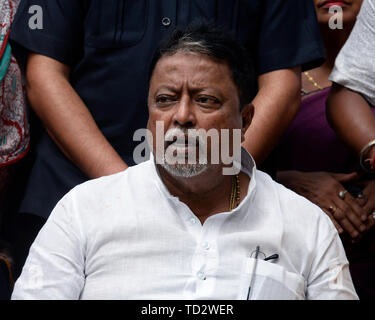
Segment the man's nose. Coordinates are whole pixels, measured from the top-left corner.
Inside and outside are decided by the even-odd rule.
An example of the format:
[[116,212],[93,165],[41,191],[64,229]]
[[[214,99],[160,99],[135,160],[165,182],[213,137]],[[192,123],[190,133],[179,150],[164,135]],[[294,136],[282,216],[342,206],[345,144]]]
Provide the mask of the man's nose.
[[177,108],[173,119],[174,125],[183,127],[187,127],[190,128],[195,126],[196,122],[194,107],[192,102],[189,96],[183,96],[177,106]]

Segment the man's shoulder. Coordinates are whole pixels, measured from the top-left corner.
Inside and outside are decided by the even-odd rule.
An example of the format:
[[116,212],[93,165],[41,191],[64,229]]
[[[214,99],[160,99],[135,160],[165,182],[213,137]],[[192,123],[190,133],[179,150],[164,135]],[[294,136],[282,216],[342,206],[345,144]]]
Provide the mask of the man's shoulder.
[[65,195],[56,205],[49,217],[48,221],[54,221],[69,220],[73,219],[83,226],[85,233],[94,233],[105,228],[112,228],[114,223],[117,221],[129,222],[132,218],[134,211],[138,204],[145,202],[145,190],[152,190],[148,187],[150,184],[150,164],[144,163],[128,168],[127,170],[114,174],[93,179],[76,186]]
[[320,207],[318,207],[306,198],[301,196],[292,190],[287,188],[283,185],[279,183],[266,173],[257,169],[256,171],[257,186],[261,189],[260,191],[268,193],[270,197],[271,196],[276,197],[280,203],[288,203],[292,201],[297,205],[311,209],[316,211]]
[[146,177],[149,176],[151,164],[149,160],[140,164],[130,167],[123,171],[111,175],[89,180],[73,188],[66,196],[71,197],[78,198],[82,200],[87,199],[94,201],[98,201],[115,191],[121,190],[125,192],[128,188],[132,188],[132,185],[136,183],[138,187],[144,182],[146,182]]
[[[282,239],[281,245],[288,253],[293,252],[291,256],[293,265],[300,274],[308,275],[310,271],[310,267],[302,262],[312,261],[321,254],[321,250],[328,247],[330,243],[337,243],[339,240],[338,233],[332,222],[326,213],[319,207],[307,199],[299,195],[293,191],[276,182],[269,176],[262,172],[257,172],[257,187],[259,187],[257,192],[266,194],[258,197],[257,206],[263,209],[262,215],[267,217],[269,223],[272,223],[273,229],[278,230],[280,239]],[[294,249],[291,252],[290,247]]]
[[300,227],[305,226],[309,229],[314,230],[315,227],[322,226],[324,225],[327,232],[336,231],[331,221],[325,212],[319,207],[306,198],[287,188],[283,185],[275,181],[267,174],[258,170],[256,172],[258,191],[265,194],[261,196],[270,202],[272,201],[275,209],[277,208],[285,224],[289,227],[296,226]]

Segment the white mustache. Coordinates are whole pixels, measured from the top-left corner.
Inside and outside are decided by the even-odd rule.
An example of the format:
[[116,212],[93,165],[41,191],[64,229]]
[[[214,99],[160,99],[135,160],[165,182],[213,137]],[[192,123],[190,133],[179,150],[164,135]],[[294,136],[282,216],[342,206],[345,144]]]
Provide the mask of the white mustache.
[[[188,129],[174,128],[170,128],[165,134],[164,140],[166,145],[169,146],[171,145],[185,147],[194,147],[199,146],[200,148],[205,146],[205,141],[202,137],[197,134],[190,134],[189,136],[189,132]],[[195,130],[190,129],[193,133]]]

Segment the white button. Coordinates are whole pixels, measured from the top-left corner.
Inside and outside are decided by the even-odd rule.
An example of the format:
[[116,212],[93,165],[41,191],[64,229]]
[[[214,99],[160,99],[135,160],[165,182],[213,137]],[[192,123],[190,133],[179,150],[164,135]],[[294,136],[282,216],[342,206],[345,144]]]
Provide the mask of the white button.
[[210,248],[210,244],[207,242],[203,242],[202,244],[202,248],[206,250],[209,250]]
[[196,223],[196,219],[195,218],[191,218],[190,221],[191,224],[195,224]]
[[204,272],[198,272],[197,277],[201,280],[206,280],[206,276]]
[[166,27],[170,25],[171,23],[171,19],[167,17],[164,17],[162,20],[162,22],[163,26],[167,26]]

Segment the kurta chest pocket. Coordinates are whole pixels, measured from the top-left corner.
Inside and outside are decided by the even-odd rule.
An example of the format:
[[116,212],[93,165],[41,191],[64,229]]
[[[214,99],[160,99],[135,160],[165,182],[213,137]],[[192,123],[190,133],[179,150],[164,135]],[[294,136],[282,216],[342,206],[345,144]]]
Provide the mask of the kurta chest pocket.
[[[288,271],[285,268],[274,263],[264,261],[260,259],[256,261],[254,258],[246,258],[243,264],[239,282],[238,299],[265,300],[303,300],[305,297],[305,279],[300,275],[296,273]],[[250,293],[249,290],[250,283],[251,284]]]
[[89,10],[86,17],[85,26],[85,42],[87,46],[98,48],[105,48],[128,47],[133,46],[142,40],[147,26],[148,10],[150,0],[92,0]]

